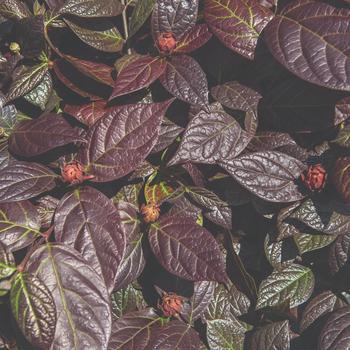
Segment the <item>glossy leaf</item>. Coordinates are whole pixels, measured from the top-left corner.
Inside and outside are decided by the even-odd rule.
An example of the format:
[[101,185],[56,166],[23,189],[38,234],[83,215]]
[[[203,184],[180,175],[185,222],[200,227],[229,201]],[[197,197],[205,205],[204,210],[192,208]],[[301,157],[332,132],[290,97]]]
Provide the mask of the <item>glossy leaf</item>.
[[220,162],[228,162],[234,159],[243,151],[250,141],[251,137],[247,132],[243,130],[235,119],[225,112],[220,110],[212,110],[211,112],[201,111],[190,121],[182,137],[182,140],[176,154],[168,164],[171,165],[190,161],[196,163],[214,164]]
[[208,103],[208,83],[205,74],[199,64],[192,58],[185,55],[173,57],[168,61],[164,72],[159,78],[161,83],[168,92],[177,98],[190,104],[197,105],[201,107],[207,108]]
[[293,235],[293,237],[294,241],[298,248],[300,254],[311,251],[315,250],[320,249],[329,245],[330,244],[334,241],[336,237],[334,236],[327,235],[307,234],[297,233]]
[[86,44],[98,50],[105,52],[117,52],[121,51],[124,43],[124,39],[118,30],[116,26],[114,26],[108,29],[102,30],[97,31],[82,27],[66,19],[65,20],[71,30]]
[[113,17],[118,15],[122,12],[123,8],[119,0],[104,0],[100,1],[90,0],[67,0],[62,7],[57,11],[61,14],[65,14],[74,15],[81,17]]
[[198,5],[198,0],[157,0],[154,7],[152,17],[152,33],[155,41],[161,33],[173,33],[176,39],[180,38],[190,30],[195,24],[197,19]]
[[142,247],[142,240],[143,234],[140,228],[140,222],[138,216],[138,208],[130,203],[119,201],[116,206],[121,224],[121,231],[124,234],[126,242],[126,249],[122,260],[117,270],[115,281],[114,290],[118,290],[125,287],[139,277],[143,270],[146,263]]
[[40,236],[40,217],[35,207],[28,201],[21,201],[23,202],[7,203],[0,204],[0,240],[2,244],[4,244],[9,251],[15,251],[27,246],[33,242],[36,238]]
[[295,264],[290,264],[278,270],[276,270],[262,282],[259,288],[257,305],[256,308],[257,309],[279,305],[285,302],[289,303],[290,308],[296,307],[306,301],[311,295],[313,291],[315,280],[313,273],[309,268]]
[[24,71],[16,77],[12,83],[6,96],[7,100],[10,101],[22,96],[28,93],[36,87],[42,80],[47,72],[48,68],[47,63],[42,63],[32,67],[25,67]]
[[46,196],[39,198],[36,202],[36,207],[39,213],[41,222],[41,226],[44,228],[48,228],[50,227],[53,220],[54,214],[59,202],[59,200],[54,197],[47,195]]
[[152,225],[148,236],[151,247],[158,260],[169,272],[185,279],[194,281],[209,280],[221,282],[227,281],[224,261],[219,246],[211,234],[205,229],[196,224],[190,219],[184,218],[180,216],[174,216],[168,215],[160,218],[160,220]]
[[296,0],[284,8],[271,22],[266,29],[266,41],[273,56],[284,66],[299,77],[312,83],[334,89],[350,91],[350,84],[349,64],[350,58],[347,49],[350,43],[350,29],[348,22],[350,11],[345,9],[338,9],[323,2]]
[[326,291],[319,294],[312,299],[307,305],[304,311],[303,311],[300,323],[300,328],[301,332],[303,332],[318,319],[324,315],[333,311],[337,300],[337,296],[333,292],[329,291]]
[[183,54],[192,52],[204,45],[212,36],[208,29],[208,26],[205,24],[199,24],[194,27],[184,36],[181,39],[177,44],[175,50],[174,48],[174,53]]
[[349,337],[350,313],[350,307],[347,306],[332,312],[326,323],[321,331],[319,337],[318,350],[345,350],[349,347],[350,343]]
[[[3,243],[0,243],[0,280],[6,278],[10,277],[17,269],[16,270],[15,260],[13,255],[7,248]],[[0,241],[2,240],[1,237],[1,232],[0,235]]]
[[56,308],[55,303],[49,289],[47,287],[40,279],[29,274],[20,272],[16,276],[12,284],[10,298],[12,312],[17,322],[19,327],[31,344],[32,344],[40,348],[49,348],[54,338],[57,318],[56,313]]
[[176,139],[179,135],[184,129],[166,118],[165,117],[161,125],[159,136],[157,143],[152,150],[152,154],[160,151],[171,145]]
[[0,171],[0,203],[19,201],[35,197],[40,194],[49,191],[55,187],[56,174],[46,167],[40,164],[31,162],[25,162],[13,161],[6,167]]
[[349,185],[350,169],[349,165],[350,163],[350,157],[346,156],[338,158],[334,166],[332,177],[332,181],[334,185],[334,186],[340,195],[346,203],[350,203],[350,189]]
[[205,19],[210,29],[219,40],[226,46],[232,50],[250,59],[254,59],[254,54],[258,39],[262,31],[272,18],[272,12],[266,8],[260,5],[258,1],[252,0],[245,1],[237,0],[225,1],[227,0],[205,0],[205,8],[204,13]]
[[285,154],[273,151],[266,151],[247,154],[230,161],[221,163],[222,167],[239,183],[249,191],[261,198],[268,201],[275,202],[289,202],[296,201],[303,198],[303,194],[299,190],[295,182],[306,167],[298,160]]
[[50,114],[43,115],[36,119],[22,121],[17,125],[11,134],[9,141],[9,148],[11,152],[18,155],[28,157],[39,155],[47,152],[52,149],[72,143],[81,141],[85,141],[80,135],[79,129],[74,128],[60,115],[52,113]]
[[118,267],[120,265],[125,249],[125,238],[124,233],[120,225],[120,218],[112,202],[100,192],[91,187],[83,187],[67,194],[62,198],[57,208],[55,215],[55,235],[56,241],[64,243],[80,252],[87,262],[104,280],[109,291],[113,290]]
[[344,232],[344,233],[337,236],[335,241],[332,245],[329,254],[329,263],[330,269],[332,273],[336,273],[343,267],[347,264],[349,260],[350,248],[350,235],[348,231]]
[[145,56],[141,56],[133,61],[120,71],[115,82],[115,86],[111,96],[110,95],[110,100],[116,97],[134,92],[146,87],[147,87],[161,76],[165,70],[166,64],[164,60],[158,57]]
[[19,20],[31,16],[31,14],[28,8],[25,3],[19,0],[2,0],[0,4],[0,14],[6,18]]
[[125,350],[142,349],[146,349],[150,346],[151,328],[160,321],[160,317],[155,313],[153,309],[145,309],[145,310],[129,313],[125,315],[121,318],[113,322],[112,328],[112,332],[108,347],[108,350],[117,350],[121,349]]
[[147,204],[152,203],[161,203],[168,198],[171,197],[174,192],[174,188],[172,187],[170,182],[163,181],[157,180],[157,173],[155,173],[150,176],[145,184],[144,190],[144,194],[146,201]]
[[57,325],[53,343],[50,349],[55,350],[64,348],[77,349],[84,347],[106,350],[111,331],[111,314],[109,302],[109,296],[103,281],[97,274],[75,250],[65,245],[57,243],[47,243],[36,250],[31,256],[27,264],[27,271],[42,281],[51,281],[46,285],[53,297],[56,307],[60,311],[57,315]]
[[87,135],[87,143],[81,150],[79,154],[79,158],[89,169],[90,173],[95,176],[93,181],[99,182],[103,182],[117,179],[129,173],[142,163],[147,156],[151,151],[157,140],[162,119],[169,105],[173,101],[167,101],[162,103],[146,104],[140,104],[117,106],[112,109],[90,129]]
[[141,1],[137,1],[137,2],[134,8],[129,22],[129,26],[130,36],[134,35],[142,26],[146,21],[152,12],[154,6],[156,2],[156,0],[145,0]]
[[214,98],[223,105],[231,109],[236,110],[240,110],[246,112],[244,126],[245,124],[245,130],[249,133],[254,134],[257,128],[258,122],[258,103],[262,97],[260,94],[253,90],[236,82],[228,82],[222,85],[215,86],[211,89],[211,93]]
[[268,325],[259,329],[253,333],[250,343],[250,350],[268,350],[272,349],[285,350],[290,350],[290,341],[289,326],[288,321],[282,321],[280,322],[275,322]]

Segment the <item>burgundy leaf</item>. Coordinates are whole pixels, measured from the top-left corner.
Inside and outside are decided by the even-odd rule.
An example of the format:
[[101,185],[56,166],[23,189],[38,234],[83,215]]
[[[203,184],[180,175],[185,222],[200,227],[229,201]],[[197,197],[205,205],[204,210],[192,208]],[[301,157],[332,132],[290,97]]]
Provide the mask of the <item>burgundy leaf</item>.
[[72,143],[81,141],[85,141],[80,135],[79,129],[71,127],[67,121],[60,115],[52,113],[50,114],[43,115],[36,119],[21,121],[14,129],[9,139],[9,147],[10,151],[18,155],[29,157],[39,155],[51,150],[52,149]]
[[66,105],[64,108],[64,112],[71,115],[79,121],[87,126],[92,127],[108,110],[107,105],[107,101],[103,100],[99,100],[97,101],[91,101],[90,103],[82,105]]
[[112,327],[112,334],[108,346],[108,350],[115,350],[122,349],[124,350],[147,349],[151,350],[150,344],[152,327],[162,320],[154,311],[155,310],[149,308],[144,310],[126,314],[121,318],[113,322]]
[[160,81],[167,91],[177,98],[191,104],[200,106],[206,108],[209,102],[208,99],[208,83],[205,74],[198,63],[191,57],[184,55],[171,57],[171,60],[167,61],[166,67],[164,73],[159,77]]
[[345,350],[349,348],[350,343],[349,338],[350,340],[350,327],[350,307],[347,306],[332,312],[326,323],[320,333],[319,337],[318,350]]
[[290,135],[286,133],[274,132],[260,132],[254,136],[250,143],[247,147],[252,151],[275,150],[285,146],[296,146],[296,142],[292,139]]
[[189,31],[185,36],[181,37],[174,50],[174,53],[182,54],[187,53],[194,51],[204,45],[213,35],[210,33],[206,24],[198,24]]
[[334,185],[334,186],[340,195],[346,203],[350,203],[350,184],[349,180],[350,176],[350,157],[348,156],[344,156],[339,158],[338,158],[335,163],[332,176],[332,181]]
[[224,261],[218,244],[213,237],[207,230],[196,224],[193,220],[179,216],[174,216],[168,215],[160,218],[160,220],[152,225],[148,237],[152,249],[159,262],[171,273],[188,280],[194,281],[209,280],[213,281],[226,282],[227,278]]
[[57,311],[57,325],[53,343],[50,349],[57,350],[65,348],[74,349],[78,349],[84,347],[91,349],[96,349],[107,350],[107,346],[111,331],[111,314],[109,300],[109,296],[103,281],[96,273],[94,269],[87,264],[77,251],[65,245],[57,243],[48,243],[39,247],[29,258],[26,269],[30,273],[34,275],[41,281],[48,281],[47,286],[53,297]]
[[81,17],[113,17],[119,15],[122,11],[124,7],[118,0],[104,0],[100,1],[90,0],[67,0],[64,4],[59,10],[59,14],[64,14],[75,15]]
[[35,197],[40,194],[49,191],[55,187],[55,181],[58,176],[49,169],[41,164],[36,163],[13,161],[6,167],[0,171],[0,203],[19,201]]
[[205,183],[206,181],[203,174],[198,167],[194,164],[190,162],[188,162],[181,165],[187,171],[191,178],[194,184],[199,187],[205,187]]
[[141,56],[133,61],[121,70],[118,75],[114,85],[114,89],[111,96],[110,95],[110,100],[116,97],[134,92],[146,87],[147,87],[162,75],[165,69],[166,65],[164,59],[157,57],[145,56]]
[[304,164],[298,160],[282,153],[273,151],[266,151],[264,152],[258,152],[244,155],[240,157],[225,163],[221,163],[222,167],[238,182],[248,190],[263,199],[272,202],[289,202],[296,201],[305,197],[299,190],[295,181],[301,174],[305,168]]
[[204,17],[214,35],[226,46],[232,50],[250,59],[254,59],[254,54],[258,39],[262,31],[271,19],[273,15],[271,11],[261,5],[255,0],[248,0],[244,1],[240,0],[205,0],[205,4]]
[[51,225],[54,215],[56,209],[59,202],[59,200],[51,196],[47,195],[46,196],[39,198],[36,202],[36,207],[38,212],[39,212],[41,224],[42,228],[49,228]]
[[6,247],[10,251],[14,251],[22,249],[32,243],[36,238],[40,236],[40,219],[39,214],[35,207],[28,201],[20,201],[22,202],[6,203],[0,204],[0,240]]
[[182,137],[182,140],[176,153],[168,164],[171,165],[190,161],[196,163],[214,164],[220,162],[228,162],[234,159],[243,151],[250,141],[251,137],[247,132],[243,130],[235,119],[225,112],[221,110],[211,110],[211,112],[201,111],[190,121]]
[[120,217],[121,226],[121,230],[125,236],[126,246],[124,256],[118,268],[116,276],[114,290],[122,289],[139,277],[145,266],[145,260],[142,248],[142,239],[143,235],[140,229],[140,224],[138,216],[138,208],[127,202],[119,201],[116,206]]
[[100,182],[104,182],[117,179],[129,173],[142,163],[151,151],[157,140],[162,119],[172,100],[160,103],[146,104],[134,104],[114,107],[90,129],[87,135],[87,143],[81,150],[78,156],[80,161],[89,168],[89,172],[95,176],[93,181]]
[[256,131],[258,123],[258,103],[262,97],[260,94],[253,90],[236,82],[228,82],[224,84],[216,86],[211,89],[211,93],[214,98],[223,105],[234,110],[241,110],[246,112],[245,121],[245,130],[253,135]]
[[268,25],[265,32],[267,43],[271,52],[278,61],[293,73],[303,79],[315,84],[334,89],[350,91],[350,59],[348,50],[350,43],[350,30],[349,21],[350,11],[345,9],[339,9],[325,3],[308,0],[296,0],[284,8]]
[[149,350],[178,350],[182,349],[191,350],[198,350],[201,346],[201,342],[198,333],[190,326],[178,320],[174,320],[164,326],[158,323],[152,327],[152,330],[150,343]]
[[55,214],[55,235],[56,241],[64,243],[80,252],[90,266],[102,277],[105,282],[109,292],[113,291],[117,271],[123,256],[125,248],[125,237],[121,225],[120,218],[112,202],[100,192],[91,187],[83,187],[67,194],[61,199]]
[[303,332],[320,317],[334,310],[335,304],[337,300],[337,296],[333,292],[329,291],[326,291],[321,293],[316,296],[311,300],[303,311],[300,323],[300,328],[301,332]]
[[179,135],[184,129],[166,118],[164,118],[163,122],[160,129],[159,136],[157,143],[152,149],[152,153],[155,153],[161,151],[172,144]]
[[198,5],[198,0],[157,0],[153,10],[152,19],[152,33],[155,40],[163,33],[173,33],[176,39],[180,39],[185,34],[195,25],[197,19]]
[[350,234],[348,230],[338,236],[335,241],[331,246],[329,254],[329,263],[330,269],[333,274],[337,273],[338,271],[348,263],[350,255]]

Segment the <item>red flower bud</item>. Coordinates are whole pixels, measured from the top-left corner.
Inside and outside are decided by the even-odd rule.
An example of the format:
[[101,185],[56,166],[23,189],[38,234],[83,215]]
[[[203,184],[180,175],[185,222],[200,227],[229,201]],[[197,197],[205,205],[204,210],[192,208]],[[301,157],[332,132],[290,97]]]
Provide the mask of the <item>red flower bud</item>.
[[167,32],[169,33],[161,33],[157,40],[157,46],[160,52],[164,54],[170,54],[176,47],[177,42],[173,34],[174,33]]
[[164,294],[160,303],[158,300],[158,307],[163,313],[165,317],[169,317],[178,315],[178,313],[182,311],[183,303],[184,299],[180,296],[174,293],[164,293]]
[[141,213],[143,216],[144,221],[147,223],[155,222],[159,217],[160,213],[160,208],[158,204],[154,203],[151,203],[146,205],[142,204],[141,209]]
[[91,175],[86,175],[85,176],[83,167],[81,163],[77,161],[72,161],[72,162],[64,164],[61,168],[61,175],[64,181],[73,184],[79,184],[86,180],[92,179],[95,176]]
[[326,171],[322,165],[321,164],[317,164],[315,165],[311,165],[308,169],[306,173],[301,175],[301,179],[306,187],[310,190],[313,191],[321,191],[324,187],[326,183],[327,175]]

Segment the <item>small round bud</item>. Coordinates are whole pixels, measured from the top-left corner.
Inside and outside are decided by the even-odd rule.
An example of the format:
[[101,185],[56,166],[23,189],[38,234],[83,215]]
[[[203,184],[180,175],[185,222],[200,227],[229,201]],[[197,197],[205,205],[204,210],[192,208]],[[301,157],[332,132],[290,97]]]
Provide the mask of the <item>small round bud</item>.
[[158,301],[158,308],[161,310],[165,317],[177,316],[181,311],[183,306],[183,301],[184,301],[183,297],[176,295],[178,294],[172,293],[164,293],[164,294],[161,301]]
[[160,208],[158,204],[154,203],[152,203],[145,205],[143,204],[141,207],[141,213],[143,216],[144,221],[147,223],[151,223],[157,221],[159,217],[160,213]]
[[11,42],[9,46],[9,48],[12,53],[19,54],[21,49],[19,44],[16,42]]
[[64,164],[61,168],[61,175],[64,181],[69,183],[72,184],[79,184],[86,180],[92,179],[95,176],[89,175],[85,175],[84,172],[83,167],[80,162],[76,161],[72,161],[72,162]]
[[176,47],[177,43],[173,33],[161,33],[157,40],[157,46],[161,54],[170,54]]
[[306,187],[311,191],[316,191],[318,192],[322,190],[325,186],[327,177],[327,173],[323,166],[321,164],[318,164],[314,165],[310,165],[306,173],[301,175],[301,179]]

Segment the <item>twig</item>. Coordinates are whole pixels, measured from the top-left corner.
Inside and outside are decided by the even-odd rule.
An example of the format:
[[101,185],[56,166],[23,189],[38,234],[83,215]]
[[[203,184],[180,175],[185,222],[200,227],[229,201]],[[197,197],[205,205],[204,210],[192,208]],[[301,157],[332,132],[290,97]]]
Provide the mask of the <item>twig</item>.
[[[129,4],[126,5],[125,0],[121,0],[122,5],[124,5],[125,6],[124,9],[122,13],[123,23],[124,33],[125,41],[127,42],[129,36],[128,27],[127,15],[126,10],[127,12],[127,5]],[[127,50],[127,54],[131,55],[131,50],[129,47]]]

